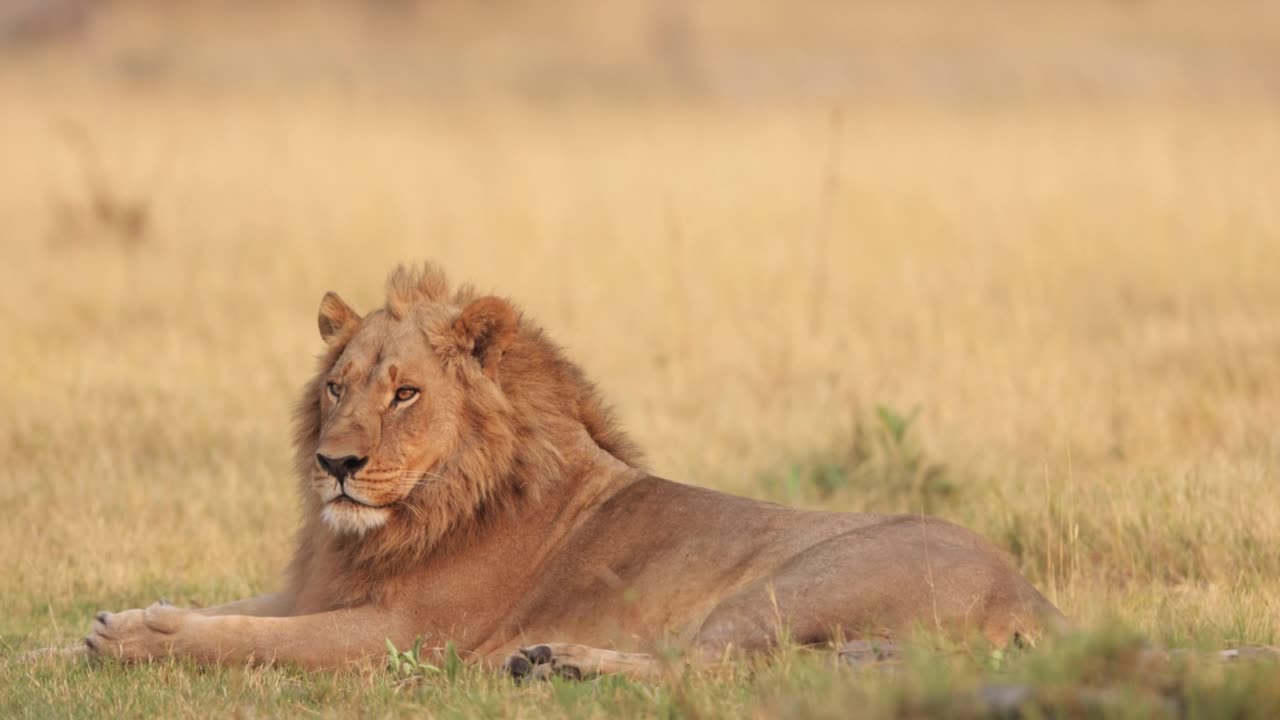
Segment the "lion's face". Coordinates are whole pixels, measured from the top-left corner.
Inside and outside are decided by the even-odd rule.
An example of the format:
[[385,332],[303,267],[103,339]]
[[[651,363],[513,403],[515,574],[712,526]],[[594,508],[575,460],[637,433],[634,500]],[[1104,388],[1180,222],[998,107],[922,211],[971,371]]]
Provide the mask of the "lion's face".
[[456,390],[446,381],[441,364],[422,333],[409,318],[395,320],[385,313],[377,313],[362,322],[320,387],[322,424],[311,481],[324,504],[323,517],[336,531],[362,533],[385,524],[391,508],[424,480],[448,449],[453,437],[452,398]]
[[[361,535],[386,525],[414,490],[424,483],[448,481],[436,471],[453,453],[459,441],[462,409],[460,373],[467,373],[480,382],[492,382],[497,361],[514,331],[515,313],[504,301],[486,297],[459,311],[445,304],[415,306],[397,317],[386,309],[361,319],[332,292],[321,302],[320,333],[330,345],[341,344],[341,351],[333,365],[312,384],[318,396],[320,425],[309,478],[321,504],[323,521],[337,533]],[[468,368],[446,363],[460,356]]]

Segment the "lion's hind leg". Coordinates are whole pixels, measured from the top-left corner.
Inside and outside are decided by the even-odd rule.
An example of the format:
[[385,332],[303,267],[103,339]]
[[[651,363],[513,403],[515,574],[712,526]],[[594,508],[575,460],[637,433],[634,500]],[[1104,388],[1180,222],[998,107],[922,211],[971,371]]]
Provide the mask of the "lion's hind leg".
[[831,538],[802,551],[770,573],[723,599],[706,617],[694,641],[715,648],[731,647],[749,652],[767,651],[783,641],[801,645],[842,644],[851,640],[904,638],[918,630],[963,638],[984,636],[997,647],[1036,635],[1045,619],[1062,615],[984,542],[968,531],[940,521],[902,516]]
[[581,679],[603,675],[618,674],[635,679],[647,679],[657,677],[661,668],[657,659],[647,654],[621,652],[568,643],[548,643],[522,647],[505,659],[504,668],[512,676],[518,679],[545,679],[556,676],[572,679]]

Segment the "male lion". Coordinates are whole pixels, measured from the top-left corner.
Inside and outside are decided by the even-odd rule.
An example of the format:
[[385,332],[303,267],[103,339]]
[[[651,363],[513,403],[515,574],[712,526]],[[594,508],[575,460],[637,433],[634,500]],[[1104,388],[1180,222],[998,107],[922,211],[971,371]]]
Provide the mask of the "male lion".
[[165,605],[98,615],[85,642],[90,652],[130,660],[176,655],[211,663],[288,662],[307,667],[333,667],[382,655],[387,639],[402,647],[421,635],[436,644],[450,639],[464,656],[506,666],[515,674],[625,672],[641,676],[657,668],[650,656],[630,652],[670,639],[687,641],[696,657],[716,657],[729,648],[753,652],[771,647],[783,631],[800,643],[836,642],[870,633],[882,638],[917,626],[983,636],[1000,645],[1061,621],[1061,614],[986,541],[966,529],[932,518],[800,511],[650,476],[594,387],[540,329],[502,298],[480,297],[468,286],[450,294],[443,273],[427,265],[417,272],[400,267],[388,279],[386,306],[362,318],[332,292],[319,304],[319,331],[328,347],[297,408],[294,435],[304,521],[282,592],[191,611]]

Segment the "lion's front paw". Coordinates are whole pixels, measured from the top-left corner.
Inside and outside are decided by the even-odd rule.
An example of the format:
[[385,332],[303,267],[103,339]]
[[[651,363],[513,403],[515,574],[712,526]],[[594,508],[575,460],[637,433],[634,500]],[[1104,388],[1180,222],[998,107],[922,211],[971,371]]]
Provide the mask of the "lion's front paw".
[[518,680],[525,679],[545,680],[553,676],[576,680],[607,674],[622,674],[637,678],[650,676],[657,670],[657,664],[652,656],[635,653],[626,653],[567,643],[549,643],[520,648],[506,659],[504,666],[507,673]]
[[91,632],[85,639],[85,645],[93,653],[126,661],[144,660],[172,655],[183,628],[192,617],[192,613],[188,610],[173,607],[166,604],[156,603],[145,609],[135,609],[117,613],[99,612],[95,618]]

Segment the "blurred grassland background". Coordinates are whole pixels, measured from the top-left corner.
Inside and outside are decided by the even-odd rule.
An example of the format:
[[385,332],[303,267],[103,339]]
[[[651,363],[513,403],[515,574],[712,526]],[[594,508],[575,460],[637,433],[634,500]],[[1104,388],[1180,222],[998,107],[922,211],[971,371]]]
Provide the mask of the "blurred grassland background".
[[[319,348],[314,311],[324,290],[336,290],[363,311],[380,304],[384,276],[396,262],[435,259],[456,278],[516,299],[601,385],[662,476],[811,508],[936,513],[991,536],[1061,608],[1088,626],[1112,618],[1164,645],[1206,647],[1280,642],[1280,5],[1266,2],[729,2],[536,2],[192,3],[0,0],[0,458],[0,646],[6,654],[82,637],[95,610],[142,606],[159,597],[206,605],[274,588],[297,520],[287,427],[291,406]],[[221,679],[170,667],[130,673],[0,668],[3,714],[202,713],[219,706]],[[237,701],[279,712],[327,709],[402,711],[397,688],[324,679],[321,691],[285,671],[252,671]],[[784,670],[773,693],[710,680],[703,714],[791,713]],[[600,713],[606,705],[557,705],[560,689],[522,696],[473,678],[485,703],[455,711]],[[272,707],[281,686],[302,698]],[[639,690],[634,712],[657,708]]]

